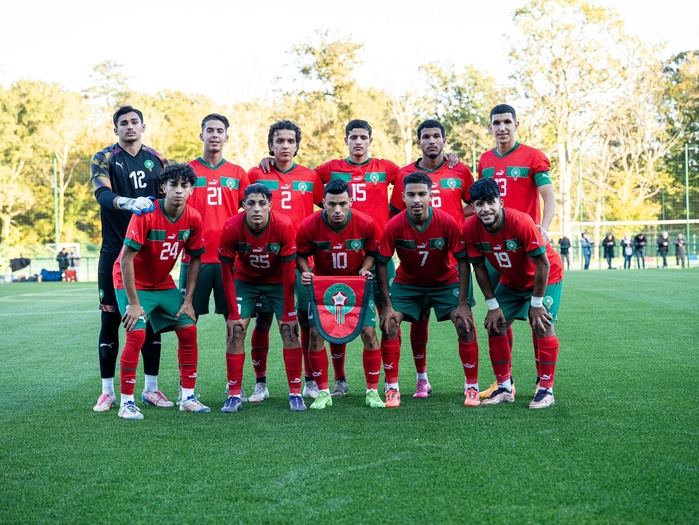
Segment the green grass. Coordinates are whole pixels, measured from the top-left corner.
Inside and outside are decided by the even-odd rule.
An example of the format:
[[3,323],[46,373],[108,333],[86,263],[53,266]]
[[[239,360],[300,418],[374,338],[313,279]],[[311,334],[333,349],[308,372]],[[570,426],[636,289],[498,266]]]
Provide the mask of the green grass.
[[[404,401],[398,410],[371,410],[364,407],[360,346],[353,342],[348,359],[350,394],[326,411],[289,412],[278,336],[273,337],[269,375],[270,401],[245,407],[240,414],[220,414],[225,389],[224,332],[221,316],[205,315],[199,324],[200,344],[199,392],[213,413],[195,414],[145,407],[143,421],[132,422],[119,419],[114,411],[98,414],[90,410],[100,391],[96,346],[99,324],[95,283],[47,283],[0,285],[0,393],[1,523],[398,523],[699,523],[699,405],[691,387],[698,372],[699,270],[568,272],[557,330],[561,343],[554,407],[539,411],[529,410],[534,374],[530,334],[525,323],[516,323],[514,367],[519,396],[513,405],[463,408],[463,377],[451,324],[432,324],[428,364],[434,395],[425,401],[410,398],[415,382],[410,350],[404,345],[401,372]],[[165,335],[160,387],[173,398],[178,384],[174,335]],[[480,330],[482,388],[492,381],[485,336]],[[245,386],[252,392],[252,367],[247,360]],[[485,313],[482,302],[475,310],[478,327]],[[137,394],[144,382],[139,370]]]

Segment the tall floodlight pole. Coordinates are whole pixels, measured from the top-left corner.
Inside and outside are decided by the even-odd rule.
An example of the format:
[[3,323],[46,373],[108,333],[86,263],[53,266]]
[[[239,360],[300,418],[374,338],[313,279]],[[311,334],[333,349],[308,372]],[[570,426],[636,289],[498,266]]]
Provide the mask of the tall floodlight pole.
[[685,143],[685,189],[686,211],[686,239],[690,238],[690,218],[689,195],[689,164],[688,147],[688,143]]
[[54,218],[55,226],[55,235],[56,251],[59,252],[59,244],[60,240],[59,235],[58,212],[58,185],[57,172],[56,159],[54,156],[53,162],[54,188],[54,210],[55,220]]

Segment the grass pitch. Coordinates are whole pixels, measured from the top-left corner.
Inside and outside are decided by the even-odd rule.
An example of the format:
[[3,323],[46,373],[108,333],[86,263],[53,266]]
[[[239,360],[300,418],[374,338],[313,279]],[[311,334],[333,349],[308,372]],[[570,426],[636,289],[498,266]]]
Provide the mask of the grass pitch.
[[[697,301],[699,270],[650,270],[570,272],[565,277],[558,333],[561,345],[553,408],[528,410],[535,375],[528,325],[515,323],[514,377],[519,393],[513,405],[468,409],[463,406],[463,376],[451,323],[431,324],[428,369],[435,394],[427,400],[412,400],[416,377],[409,348],[404,344],[401,365],[402,406],[394,411],[365,409],[360,343],[349,345],[347,368],[350,394],[325,411],[289,412],[279,338],[273,335],[268,377],[271,399],[235,414],[220,414],[225,397],[224,326],[220,316],[204,315],[199,323],[200,363],[197,391],[213,411],[209,414],[180,413],[174,409],[143,408],[144,421],[123,421],[112,411],[97,414],[90,410],[101,390],[96,350],[99,321],[95,283],[26,283],[0,286],[0,455],[1,461],[0,523],[304,523],[608,523],[699,523],[699,406],[691,386],[699,370],[699,307]],[[176,339],[169,333],[164,336],[160,387],[172,400],[177,396]],[[485,333],[479,330],[481,388],[492,381]],[[245,372],[245,390],[251,394],[254,379],[248,357]],[[485,314],[482,300],[474,311],[479,327]],[[139,369],[136,394],[142,390],[143,374]]]

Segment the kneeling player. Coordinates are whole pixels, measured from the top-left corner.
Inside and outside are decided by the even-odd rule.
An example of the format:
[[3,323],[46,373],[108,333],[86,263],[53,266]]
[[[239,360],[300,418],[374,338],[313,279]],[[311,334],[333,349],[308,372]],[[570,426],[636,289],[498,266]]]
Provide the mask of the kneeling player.
[[[484,178],[474,183],[469,192],[476,215],[464,223],[462,231],[467,248],[469,260],[473,263],[478,283],[486,299],[489,310],[484,323],[489,335],[490,356],[498,387],[489,397],[483,400],[483,404],[495,404],[503,402],[514,402],[510,373],[511,349],[507,340],[507,330],[515,319],[528,320],[537,337],[535,361],[539,381],[537,391],[529,408],[544,408],[554,404],[553,387],[559,344],[554,328],[561,297],[563,269],[559,255],[542,237],[539,229],[528,215],[513,209],[503,207],[498,185],[492,178]],[[501,273],[500,281],[494,291],[485,264],[486,259]]]
[[[298,336],[298,328],[294,306],[294,285],[295,281],[294,262],[296,255],[295,231],[291,219],[271,209],[271,192],[265,185],[257,183],[247,187],[244,193],[243,212],[228,219],[224,225],[219,252],[219,257],[222,263],[222,275],[228,307],[226,360],[229,397],[221,411],[231,413],[240,411],[242,406],[240,395],[245,357],[244,347],[246,332],[257,303],[264,297],[273,310],[277,318],[283,344],[283,355],[289,388],[289,401],[292,412],[306,410],[301,394],[302,354]],[[265,385],[260,401],[270,396]]]
[[[316,212],[301,223],[297,236],[298,255],[297,265],[301,273],[302,285],[310,286],[313,275],[309,270],[308,258],[314,256],[314,274],[321,276],[370,276],[378,247],[378,232],[370,216],[351,210],[352,202],[349,185],[345,181],[337,179],[329,182],[325,187],[323,204],[324,210]],[[375,329],[376,319],[376,309],[373,300],[365,312],[361,336],[364,346],[363,361],[367,388],[365,404],[375,409],[385,407],[377,391],[381,365],[381,352]],[[322,320],[315,318],[311,327],[310,336],[309,359],[314,379],[318,385],[319,395],[312,405],[311,409],[323,409],[333,405],[328,383],[328,356],[317,325]],[[339,386],[343,396],[348,390],[344,378]]]
[[[209,408],[201,403],[194,394],[198,357],[197,334],[192,298],[195,291],[204,245],[201,216],[198,212],[185,204],[197,179],[191,166],[184,164],[173,164],[164,169],[160,177],[165,198],[157,201],[154,213],[132,216],[127,232],[121,254],[114,267],[113,274],[117,299],[126,333],[126,342],[120,360],[121,405],[117,416],[127,419],[144,419],[134,401],[134,387],[140,351],[145,339],[147,318],[156,332],[174,328],[178,339],[178,358],[182,391],[181,411],[210,412]],[[170,274],[183,248],[191,258],[186,295],[183,299]]]
[[[401,404],[398,380],[398,364],[400,355],[399,326],[404,318],[414,323],[419,320],[421,311],[426,307],[434,308],[438,321],[451,319],[457,331],[459,353],[466,377],[466,406],[478,406],[478,349],[471,310],[468,304],[469,269],[463,242],[456,221],[448,214],[429,206],[432,195],[432,180],[424,172],[414,172],[403,178],[403,198],[407,209],[390,220],[381,238],[377,263],[377,275],[384,306],[381,316],[381,327],[384,336],[381,344],[387,388],[386,407],[397,407]],[[395,279],[389,287],[386,265],[395,251],[401,261]],[[458,272],[449,259],[452,252],[458,263]]]

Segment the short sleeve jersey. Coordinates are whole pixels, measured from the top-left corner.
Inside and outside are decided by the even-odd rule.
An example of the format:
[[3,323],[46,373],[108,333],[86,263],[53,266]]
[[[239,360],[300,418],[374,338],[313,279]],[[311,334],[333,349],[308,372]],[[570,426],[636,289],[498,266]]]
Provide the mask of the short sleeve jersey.
[[562,280],[563,270],[560,257],[549,243],[544,242],[539,230],[531,218],[526,214],[510,208],[503,208],[504,220],[502,227],[495,234],[488,232],[477,217],[473,216],[463,224],[462,233],[466,244],[469,260],[473,262],[481,262],[486,258],[501,275],[500,282],[513,288],[524,290],[532,289],[534,285],[535,264],[530,257],[546,253],[550,266],[548,284],[553,284]]
[[[187,201],[187,205],[191,206],[201,214],[204,227],[204,237],[206,244],[206,251],[200,260],[205,264],[219,264],[218,249],[223,225],[228,218],[237,214],[240,208],[240,203],[245,189],[248,185],[248,178],[244,169],[223,159],[217,166],[212,166],[206,163],[201,157],[188,163],[194,168],[197,178],[192,194]],[[185,252],[182,259],[185,263],[189,262],[189,258]]]
[[365,214],[351,209],[348,213],[348,221],[342,229],[336,230],[328,223],[326,210],[319,211],[304,220],[300,225],[297,236],[297,246],[298,254],[305,257],[314,256],[314,272],[318,275],[357,275],[367,255],[376,256],[378,249],[378,232],[372,219]]
[[295,259],[296,253],[295,229],[291,221],[288,217],[277,211],[271,209],[268,224],[259,232],[255,232],[248,226],[245,213],[241,213],[228,219],[224,225],[219,250],[219,258],[221,262],[234,263],[234,277],[242,281],[259,284],[275,284],[283,282],[281,263]]
[[264,173],[260,167],[254,167],[247,173],[251,184],[261,183],[271,190],[274,209],[290,217],[296,228],[303,220],[314,212],[314,206],[323,200],[323,185],[317,172],[303,166],[295,164],[287,171],[282,171],[273,166],[269,173]]
[[[133,214],[123,244],[138,251],[134,260],[135,282],[137,290],[160,290],[177,288],[170,274],[181,251],[185,250],[189,255],[201,255],[205,249],[201,216],[196,210],[187,205],[179,217],[173,221],[164,212],[164,200],[157,201],[156,211],[138,216]],[[116,289],[124,289],[120,261],[119,257],[114,265],[113,276]]]
[[501,196],[505,207],[527,213],[539,225],[541,221],[541,208],[538,187],[552,183],[549,176],[550,164],[549,160],[542,151],[516,142],[514,147],[503,155],[498,154],[497,149],[489,150],[481,155],[478,165],[478,173],[480,178],[494,178],[499,185]]
[[433,208],[442,210],[450,214],[460,226],[465,220],[463,206],[469,199],[469,190],[474,181],[470,169],[462,163],[457,163],[453,168],[449,168],[445,159],[435,170],[428,170],[420,166],[418,161],[405,166],[400,171],[396,179],[394,189],[390,201],[390,208],[394,211],[401,211],[407,208],[402,198],[403,180],[409,174],[418,171],[428,174],[432,180],[432,189],[433,197],[430,204]]
[[[121,148],[118,143],[97,152],[91,159],[91,181],[93,190],[96,195],[102,190],[109,190],[117,195],[130,198],[145,197],[158,197],[160,193],[159,176],[168,163],[162,154],[144,145],[134,157]],[[121,250],[132,213],[107,207],[101,207],[100,214],[102,229],[102,252],[118,254]]]
[[353,201],[353,209],[371,216],[380,232],[385,228],[389,218],[389,210],[388,206],[389,194],[388,189],[390,185],[394,184],[400,168],[394,163],[388,160],[371,158],[361,164],[356,164],[347,159],[336,159],[323,164],[315,169],[325,185],[331,180],[339,179],[347,182],[351,189],[351,197]]
[[457,270],[450,261],[450,252],[457,260],[466,258],[464,242],[459,227],[454,219],[447,213],[430,207],[427,225],[423,231],[418,230],[407,211],[403,211],[390,220],[380,240],[378,259],[386,264],[396,251],[400,261],[394,282],[422,286],[439,286],[456,283],[459,279]]

